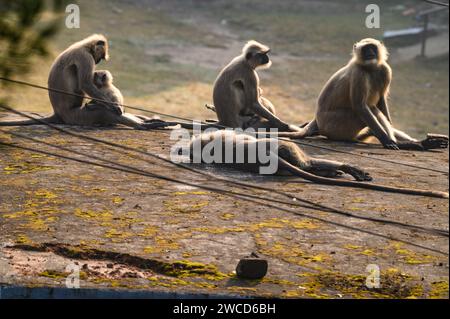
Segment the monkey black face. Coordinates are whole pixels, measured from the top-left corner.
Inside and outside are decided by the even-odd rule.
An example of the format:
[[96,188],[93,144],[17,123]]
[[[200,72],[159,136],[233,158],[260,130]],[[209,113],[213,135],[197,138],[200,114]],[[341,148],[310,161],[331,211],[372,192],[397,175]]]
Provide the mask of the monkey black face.
[[379,53],[378,51],[378,47],[374,44],[367,44],[369,45],[365,45],[361,50],[361,54],[364,61],[378,60]]
[[266,67],[270,66],[271,62],[269,57],[268,55],[269,51],[265,52],[261,52],[255,53],[251,52],[247,53],[246,58],[255,68],[261,66],[261,67],[265,66]]
[[102,40],[99,40],[95,45],[94,55],[95,63],[97,64],[101,62],[103,60],[108,60],[108,50],[106,42]]
[[255,56],[256,60],[257,60],[259,65],[265,65],[269,63],[270,61],[269,57],[268,56],[268,52],[264,53],[257,53]]

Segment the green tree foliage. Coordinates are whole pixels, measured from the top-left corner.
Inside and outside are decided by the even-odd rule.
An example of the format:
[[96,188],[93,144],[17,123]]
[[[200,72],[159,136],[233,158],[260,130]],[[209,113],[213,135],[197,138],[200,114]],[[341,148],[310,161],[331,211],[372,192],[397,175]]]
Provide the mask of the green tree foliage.
[[0,0],[0,75],[6,77],[19,73],[25,73],[29,71],[30,63],[30,59],[34,56],[46,56],[48,53],[48,41],[55,36],[62,24],[61,15],[64,5],[66,1],[64,0]]

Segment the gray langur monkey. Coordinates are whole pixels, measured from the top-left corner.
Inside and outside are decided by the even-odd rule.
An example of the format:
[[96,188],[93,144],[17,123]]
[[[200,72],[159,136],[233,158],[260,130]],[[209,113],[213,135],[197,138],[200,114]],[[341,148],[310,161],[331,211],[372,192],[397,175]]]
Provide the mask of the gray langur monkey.
[[109,70],[95,70],[94,75],[93,82],[96,87],[105,94],[108,100],[115,104],[116,104],[120,107],[121,113],[124,113],[124,107],[123,109],[124,100],[123,96],[121,92],[113,83],[113,77]]
[[[33,120],[8,122],[0,122],[0,126],[35,125],[46,123],[88,126],[104,126],[121,124],[139,129],[148,129],[168,126],[170,124],[159,120],[154,120],[141,116],[123,113],[123,107],[116,101],[112,101],[110,96],[100,89],[94,84],[95,67],[100,61],[109,59],[108,42],[104,35],[94,34],[70,46],[57,57],[51,68],[48,80],[49,96],[54,112],[52,116],[37,121]],[[88,97],[93,99],[86,108],[83,104],[83,100]]]
[[232,128],[241,128],[245,129],[249,127],[258,128],[275,128],[281,131],[298,131],[300,129],[292,125],[287,124],[277,117],[275,113],[275,108],[269,100],[261,96],[262,89],[260,87],[258,75],[256,71],[262,69],[270,67],[272,63],[268,55],[270,48],[256,41],[250,41],[242,48],[242,54],[234,58],[219,74],[214,84],[213,97],[214,108],[218,118],[218,124],[224,126]]
[[[249,152],[257,150],[259,147],[263,147],[270,157],[278,161],[278,169],[275,174],[286,174],[300,177],[315,183],[338,186],[361,188],[387,192],[442,198],[448,198],[449,194],[445,192],[393,187],[381,185],[334,179],[329,177],[335,177],[343,173],[351,175],[358,181],[371,181],[372,177],[366,172],[355,166],[335,161],[314,158],[309,156],[299,147],[293,143],[276,139],[264,138],[258,138],[245,134],[239,134],[230,130],[219,130],[214,132],[200,134],[192,139],[189,145],[191,161],[200,155],[204,154],[205,146],[216,140],[221,140],[221,163],[243,170],[253,172],[259,172],[260,167],[268,165],[266,163],[262,163],[256,155],[256,161],[249,161],[249,157],[255,159],[255,157],[250,157]],[[233,156],[235,156],[237,151],[243,151],[243,163],[235,161],[231,163],[226,163],[227,157],[226,151],[230,150],[226,143],[232,141]],[[214,156],[214,148],[207,148],[212,153],[208,155]],[[182,149],[180,149],[178,154],[182,154]],[[269,147],[268,143],[275,147]],[[202,152],[198,154],[196,150]]]
[[352,58],[347,65],[336,72],[327,82],[319,96],[315,119],[303,129],[303,134],[299,134],[298,138],[316,135],[323,135],[333,140],[346,141],[364,141],[367,137],[375,136],[385,148],[393,150],[403,149],[408,150],[424,150],[444,148],[448,148],[449,141],[448,136],[433,134],[429,134],[425,140],[419,141],[411,137],[393,126],[388,104],[388,99],[392,75],[392,70],[387,62],[388,51],[382,42],[369,38],[362,40],[354,45]]

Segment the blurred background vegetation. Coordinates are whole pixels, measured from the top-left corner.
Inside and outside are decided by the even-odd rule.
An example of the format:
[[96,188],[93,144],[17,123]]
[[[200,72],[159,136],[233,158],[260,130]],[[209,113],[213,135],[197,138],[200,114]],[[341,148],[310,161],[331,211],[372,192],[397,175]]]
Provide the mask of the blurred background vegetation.
[[[220,69],[239,53],[246,40],[254,39],[271,46],[274,63],[271,69],[260,72],[265,96],[272,100],[282,118],[298,123],[311,119],[318,94],[328,78],[348,61],[353,43],[365,37],[382,38],[384,31],[404,29],[420,25],[414,18],[417,13],[434,6],[419,0],[378,0],[381,10],[381,29],[367,29],[365,7],[374,1],[348,0],[333,1],[329,0],[241,0],[237,1],[219,0],[82,0],[69,2],[79,4],[81,12],[81,29],[67,29],[64,25],[64,8],[61,1],[0,1],[0,73],[13,74],[15,78],[45,85],[52,60],[67,46],[93,33],[103,33],[109,38],[111,60],[98,66],[112,71],[117,85],[123,93],[127,104],[143,106],[155,110],[199,119],[214,118],[213,114],[202,106],[212,100],[212,84]],[[449,83],[448,62],[448,10],[430,20],[439,32],[432,40],[439,45],[430,45],[428,59],[416,59],[421,47],[414,44],[402,48],[390,47],[394,79],[392,87],[391,107],[396,125],[414,135],[420,135],[430,131],[448,134]],[[0,98],[7,98],[11,105],[21,110],[46,113],[52,113],[46,91],[14,86],[0,89]],[[16,20],[17,28],[24,31],[20,38],[4,26]],[[29,12],[38,13],[29,16],[16,10],[22,2],[30,5]]]

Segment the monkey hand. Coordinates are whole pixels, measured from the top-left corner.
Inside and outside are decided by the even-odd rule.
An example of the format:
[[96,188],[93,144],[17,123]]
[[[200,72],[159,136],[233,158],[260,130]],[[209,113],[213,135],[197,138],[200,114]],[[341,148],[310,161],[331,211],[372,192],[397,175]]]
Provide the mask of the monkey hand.
[[426,139],[422,141],[421,142],[422,147],[423,145],[424,150],[437,149],[447,149],[449,145],[449,137],[444,135],[434,134],[428,134]]
[[357,167],[345,164],[339,169],[342,171],[352,176],[358,181],[372,181],[373,179],[370,175],[370,174]]
[[109,104],[105,104],[106,108],[114,113],[118,115],[122,115],[123,114],[123,110],[122,106],[117,103],[111,103]]
[[384,148],[392,150],[400,150],[400,149],[397,142],[389,138],[386,138],[382,143],[384,147]]

